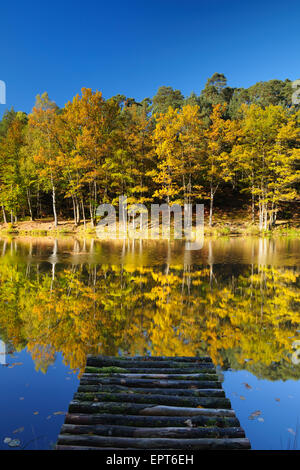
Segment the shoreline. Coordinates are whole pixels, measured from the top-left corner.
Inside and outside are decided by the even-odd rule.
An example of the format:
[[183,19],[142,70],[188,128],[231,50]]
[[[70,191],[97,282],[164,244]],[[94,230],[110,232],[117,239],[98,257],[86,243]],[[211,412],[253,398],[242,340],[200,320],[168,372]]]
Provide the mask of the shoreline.
[[[39,237],[56,236],[61,236],[68,237],[73,236],[81,238],[84,237],[90,238],[96,235],[99,239],[107,240],[107,238],[100,238],[96,234],[96,227],[91,227],[91,223],[86,223],[86,226],[82,223],[75,227],[73,220],[62,220],[58,222],[58,226],[56,228],[53,219],[48,219],[42,219],[34,221],[21,221],[13,224],[9,223],[5,224],[1,222],[0,227],[0,236],[7,236],[11,237],[22,236],[35,236]],[[209,237],[240,237],[244,236],[267,237],[275,237],[279,236],[300,238],[300,225],[292,221],[280,221],[272,230],[264,231],[259,231],[258,225],[254,225],[247,220],[237,219],[232,222],[230,220],[226,220],[222,217],[223,220],[217,220],[210,228],[206,223],[204,227],[204,236]],[[149,240],[154,239],[149,236],[140,239]]]

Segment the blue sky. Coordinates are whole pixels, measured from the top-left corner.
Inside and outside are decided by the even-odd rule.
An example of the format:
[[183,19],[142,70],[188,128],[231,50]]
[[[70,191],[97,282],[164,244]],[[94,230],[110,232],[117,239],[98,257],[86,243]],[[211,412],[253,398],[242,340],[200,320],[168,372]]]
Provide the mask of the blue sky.
[[0,11],[0,80],[5,80],[7,87],[7,105],[0,105],[0,116],[7,106],[30,112],[37,94],[48,91],[50,97],[61,107],[84,87],[101,90],[105,98],[120,93],[139,99],[155,94],[159,86],[167,85],[180,89],[186,96],[192,91],[199,93],[208,78],[215,72],[225,73],[229,85],[246,87],[258,81],[272,79],[299,78],[300,38],[299,34],[300,4],[298,0],[274,1],[259,0],[188,0],[184,1],[170,0],[86,0],[16,1],[1,2]]

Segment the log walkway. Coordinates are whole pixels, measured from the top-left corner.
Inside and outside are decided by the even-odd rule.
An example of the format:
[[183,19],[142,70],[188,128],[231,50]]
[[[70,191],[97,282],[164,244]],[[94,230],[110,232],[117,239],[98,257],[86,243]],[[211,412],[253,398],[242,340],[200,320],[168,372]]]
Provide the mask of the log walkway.
[[211,358],[207,357],[139,357],[122,358],[102,356],[88,356],[85,371],[81,378],[78,390],[71,402],[56,445],[56,450],[137,450],[141,449],[158,450],[181,450],[250,449],[250,444],[231,406],[230,400],[226,398]]

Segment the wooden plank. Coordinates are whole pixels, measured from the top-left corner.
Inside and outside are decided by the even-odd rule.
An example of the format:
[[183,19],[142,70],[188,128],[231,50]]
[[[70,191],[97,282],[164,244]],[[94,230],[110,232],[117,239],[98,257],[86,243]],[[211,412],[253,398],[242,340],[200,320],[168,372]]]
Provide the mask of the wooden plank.
[[204,389],[198,388],[191,389],[185,388],[181,389],[163,388],[144,388],[132,387],[120,385],[104,385],[101,383],[93,385],[79,385],[78,392],[117,392],[132,393],[149,394],[172,395],[180,396],[203,397],[225,397],[225,393],[223,389]]
[[58,437],[58,445],[78,445],[83,446],[87,445],[97,447],[108,448],[112,447],[125,449],[129,448],[138,449],[168,449],[168,448],[184,450],[201,450],[234,449],[249,449],[250,445],[249,440],[245,438],[207,438],[183,439],[161,438],[133,438],[111,437],[92,435],[80,435],[60,434]]
[[160,356],[123,356],[119,357],[113,356],[107,356],[99,355],[95,356],[91,355],[87,355],[87,364],[94,360],[103,360],[109,362],[110,364],[112,360],[116,360],[132,362],[136,361],[147,362],[157,361],[162,362],[174,361],[179,362],[212,362],[211,357],[205,355],[203,356]]
[[205,427],[148,427],[121,426],[117,425],[82,425],[64,424],[61,429],[61,434],[91,434],[103,436],[122,437],[139,437],[144,438],[148,437],[155,438],[155,437],[160,438],[164,437],[173,438],[186,438],[223,437],[229,438],[230,437],[241,438],[245,437],[244,430],[240,427],[230,427],[226,428],[214,427],[209,428]]
[[84,379],[91,378],[94,376],[97,376],[97,378],[104,378],[108,377],[117,378],[143,379],[154,379],[177,380],[197,380],[218,381],[218,375],[211,373],[206,373],[184,374],[159,374],[148,372],[150,373],[141,373],[143,374],[135,373],[118,373],[100,374],[96,374],[84,373],[83,376]]
[[202,415],[185,417],[187,416],[152,416],[130,415],[102,413],[96,413],[92,414],[84,413],[66,413],[65,423],[86,425],[101,424],[122,425],[140,427],[196,427],[203,426],[207,427],[214,426],[226,428],[227,427],[239,427],[240,425],[239,421],[236,416],[232,417],[216,416],[208,416]]
[[185,386],[187,389],[204,388],[210,388],[221,389],[221,382],[213,380],[188,380],[190,381],[167,379],[169,380],[153,379],[132,379],[129,377],[124,378],[114,377],[108,377],[110,378],[95,376],[97,375],[88,376],[84,374],[81,379],[80,384],[85,385],[93,384],[114,385],[125,385],[133,387],[166,388],[177,388],[181,389]]
[[180,368],[182,367],[174,368],[161,368],[143,367],[143,365],[137,368],[133,367],[106,367],[108,366],[102,367],[86,366],[84,373],[99,374],[124,373],[143,373],[168,374],[172,371],[172,374],[180,375],[197,373],[214,374],[215,370],[212,364],[198,364],[200,365],[190,367]]
[[89,402],[87,401],[130,403],[155,405],[180,406],[198,407],[201,406],[207,408],[231,408],[231,404],[229,399],[220,397],[190,397],[169,395],[151,394],[151,395],[136,393],[90,392],[77,392],[74,396],[74,400]]
[[69,406],[69,412],[82,413],[82,412],[89,413],[99,412],[106,413],[106,412],[113,413],[136,414],[152,416],[190,416],[202,415],[209,416],[222,416],[235,417],[235,411],[228,409],[198,408],[187,407],[167,406],[148,403],[147,405],[142,404],[132,403],[100,402],[95,402],[72,400]]
[[206,362],[202,361],[186,362],[164,361],[150,361],[150,360],[146,362],[142,361],[128,361],[116,359],[108,361],[104,359],[91,358],[87,362],[87,367],[95,367],[99,368],[106,367],[118,367],[126,369],[135,368],[163,368],[171,369],[180,368],[187,368],[191,366],[196,367],[194,366],[210,368],[214,368],[213,363]]

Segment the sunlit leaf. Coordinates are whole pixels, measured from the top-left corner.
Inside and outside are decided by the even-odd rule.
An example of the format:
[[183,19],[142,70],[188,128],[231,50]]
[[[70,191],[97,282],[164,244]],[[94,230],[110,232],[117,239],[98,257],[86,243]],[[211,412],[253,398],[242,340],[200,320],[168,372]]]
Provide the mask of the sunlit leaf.
[[24,431],[24,427],[21,427],[13,431],[14,434],[17,433],[23,432]]

